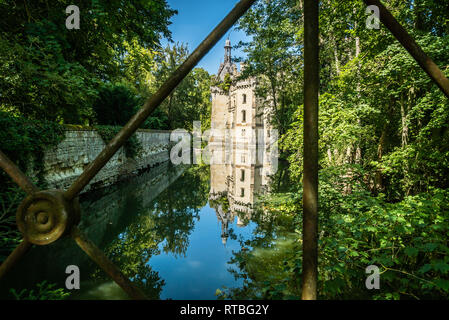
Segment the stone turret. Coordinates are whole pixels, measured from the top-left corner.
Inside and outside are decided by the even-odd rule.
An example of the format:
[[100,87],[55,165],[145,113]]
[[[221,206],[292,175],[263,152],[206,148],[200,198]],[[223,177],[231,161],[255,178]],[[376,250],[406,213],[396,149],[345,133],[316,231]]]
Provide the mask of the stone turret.
[[227,39],[225,45],[225,61],[224,59],[225,64],[228,63],[232,63],[232,57],[231,52],[232,48],[231,43],[229,39]]
[[217,75],[218,80],[223,81],[228,73],[233,77],[236,73],[237,69],[237,67],[232,61],[232,49],[231,42],[228,38],[225,44],[225,51],[224,62],[220,64],[220,66]]

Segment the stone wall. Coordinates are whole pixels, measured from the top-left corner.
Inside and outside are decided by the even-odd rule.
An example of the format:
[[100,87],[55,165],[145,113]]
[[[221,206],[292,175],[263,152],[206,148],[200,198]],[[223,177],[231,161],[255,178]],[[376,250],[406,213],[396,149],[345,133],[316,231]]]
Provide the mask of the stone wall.
[[[92,129],[67,129],[65,132],[65,139],[56,147],[46,151],[44,157],[44,178],[48,184],[48,188],[61,189],[66,189],[83,171],[96,157],[103,149],[106,145],[98,133]],[[169,160],[170,140],[170,132],[166,131],[146,130],[139,130],[136,134],[138,139],[144,149],[135,159],[127,158],[122,148],[113,156],[107,164],[95,177],[82,192],[111,185],[140,171],[154,166],[158,164]]]

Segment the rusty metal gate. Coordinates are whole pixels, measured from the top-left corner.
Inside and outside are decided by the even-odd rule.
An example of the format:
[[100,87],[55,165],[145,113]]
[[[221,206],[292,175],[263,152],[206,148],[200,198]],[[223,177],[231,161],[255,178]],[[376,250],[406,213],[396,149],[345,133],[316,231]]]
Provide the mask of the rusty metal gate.
[[79,194],[127,140],[178,85],[197,64],[251,6],[257,0],[241,0],[214,30],[207,37],[161,87],[130,120],[67,190],[39,190],[23,172],[0,150],[0,165],[19,187],[26,192],[27,196],[18,207],[16,218],[17,225],[24,239],[0,266],[0,279],[8,272],[33,245],[47,245],[56,241],[64,236],[70,236],[85,253],[95,262],[133,299],[146,299],[144,293],[138,288],[119,270],[97,246],[88,239],[78,227],[81,215],[78,198]]

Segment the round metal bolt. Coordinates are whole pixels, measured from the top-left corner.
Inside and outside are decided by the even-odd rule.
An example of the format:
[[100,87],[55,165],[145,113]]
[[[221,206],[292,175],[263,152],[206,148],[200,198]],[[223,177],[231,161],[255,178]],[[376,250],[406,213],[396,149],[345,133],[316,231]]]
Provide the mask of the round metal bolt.
[[72,227],[78,224],[80,219],[80,212],[78,200],[68,201],[63,197],[63,191],[57,190],[48,190],[32,194],[25,198],[18,208],[16,218],[17,224],[19,229],[25,238],[32,243],[38,245],[47,245],[54,242],[70,231]]

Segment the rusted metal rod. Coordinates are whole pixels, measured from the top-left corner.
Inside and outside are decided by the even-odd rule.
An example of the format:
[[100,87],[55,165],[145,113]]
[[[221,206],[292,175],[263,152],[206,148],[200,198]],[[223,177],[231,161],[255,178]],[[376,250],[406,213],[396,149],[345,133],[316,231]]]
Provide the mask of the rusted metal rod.
[[[10,159],[0,150],[0,165],[5,171],[19,187],[29,195],[38,192],[39,190],[31,181]],[[6,275],[11,268],[15,266],[20,259],[28,252],[32,245],[28,240],[24,239],[21,242],[0,266],[0,280]]]
[[390,31],[395,37],[404,47],[438,86],[443,93],[449,98],[449,80],[430,57],[426,54],[416,42],[408,33],[383,4],[378,0],[364,0],[365,4],[369,6],[372,5],[379,7],[380,20]]
[[318,105],[319,83],[319,0],[305,0],[304,5],[304,120],[303,185],[303,251],[302,274],[302,300],[313,300],[317,299],[317,277],[318,273],[317,269],[318,261],[318,184]]
[[256,0],[241,0],[234,8],[185,61],[171,76],[162,86],[145,104],[122,129],[108,144],[105,148],[69,188],[65,193],[65,197],[70,200],[78,194],[104,166],[109,160],[148,117],[170,94],[197,64],[224,35],[234,24],[250,7]]
[[26,254],[31,247],[32,245],[30,242],[25,239],[22,240],[22,241],[0,266],[0,280],[6,275],[11,268],[15,266],[18,261]]
[[4,170],[22,190],[29,194],[31,194],[40,191],[31,181],[13,162],[0,150],[0,165]]
[[72,230],[72,237],[81,249],[99,266],[134,300],[145,300],[147,299],[143,292],[138,288],[115,266],[103,252],[80,231],[78,227],[74,227]]

